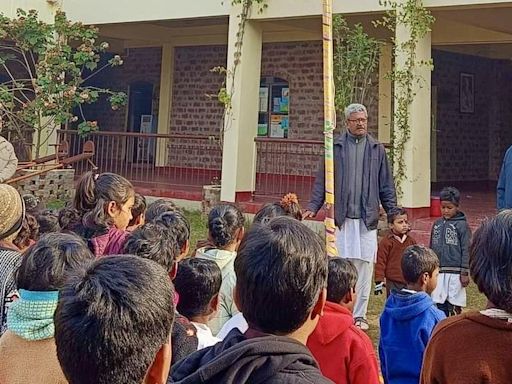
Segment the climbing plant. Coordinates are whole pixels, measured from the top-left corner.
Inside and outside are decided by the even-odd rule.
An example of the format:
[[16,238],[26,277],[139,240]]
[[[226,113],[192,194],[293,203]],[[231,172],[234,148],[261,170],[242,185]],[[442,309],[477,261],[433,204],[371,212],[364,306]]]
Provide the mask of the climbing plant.
[[[238,27],[236,35],[235,50],[233,56],[233,66],[228,69],[223,66],[218,66],[211,69],[211,72],[217,73],[223,77],[223,82],[218,92],[214,95],[208,94],[207,97],[216,99],[222,105],[224,109],[222,126],[218,138],[212,136],[210,140],[216,141],[222,150],[224,133],[226,129],[226,123],[229,127],[230,121],[230,117],[232,110],[232,99],[235,88],[235,79],[237,70],[242,58],[242,49],[246,24],[249,19],[253,8],[257,7],[258,12],[263,12],[268,6],[268,0],[231,0],[231,7],[241,6],[241,10],[238,16]],[[230,84],[229,89],[226,84]]]
[[349,27],[344,17],[338,14],[333,17],[334,62],[334,79],[336,92],[335,99],[335,105],[338,112],[342,111],[350,104],[355,102],[367,105],[372,105],[373,101],[373,90],[376,85],[374,77],[375,71],[378,65],[378,61],[380,49],[380,42],[366,34],[361,25],[357,24],[352,27]]
[[394,174],[398,196],[402,195],[402,184],[406,177],[405,147],[411,136],[410,117],[410,107],[417,93],[418,89],[424,86],[425,79],[420,76],[418,69],[422,67],[428,67],[431,71],[433,67],[432,60],[418,60],[416,53],[418,44],[430,31],[435,20],[429,10],[425,8],[421,0],[380,0],[380,4],[388,9],[384,17],[375,23],[390,29],[395,37],[396,28],[405,28],[409,34],[407,39],[398,41],[393,39],[394,44],[393,51],[395,63],[388,77],[395,83],[394,108],[391,137],[392,145],[391,156],[394,168]]
[[63,12],[57,10],[53,23],[46,23],[40,20],[36,10],[24,11],[18,8],[16,17],[12,19],[0,14],[0,128],[3,134],[9,135],[11,140],[20,148],[25,147],[30,149],[33,143],[35,157],[39,157],[41,148],[47,144],[55,130],[62,125],[75,124],[82,135],[99,129],[97,122],[87,120],[82,111],[82,105],[94,103],[103,95],[109,99],[112,109],[116,109],[127,102],[126,94],[88,85],[87,80],[107,68],[122,65],[124,61],[117,55],[100,65],[100,54],[106,51],[109,47],[108,43],[98,41],[98,30],[93,27],[69,21]]

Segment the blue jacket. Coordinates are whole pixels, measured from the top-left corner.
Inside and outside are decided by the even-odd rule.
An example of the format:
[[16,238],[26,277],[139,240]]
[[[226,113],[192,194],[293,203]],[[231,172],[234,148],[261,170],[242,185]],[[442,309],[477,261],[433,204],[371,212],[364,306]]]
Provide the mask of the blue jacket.
[[497,189],[497,206],[498,210],[507,209],[512,208],[512,145],[506,152],[502,165],[498,182]]
[[386,302],[385,307],[380,319],[381,336],[379,346],[379,351],[382,373],[385,384],[418,384],[419,382],[424,351],[435,327],[445,317],[444,313],[437,308],[428,294],[424,292],[420,292],[412,294],[403,291],[393,292]]
[[[367,134],[367,142],[364,156],[361,204],[361,212],[362,218],[369,231],[377,228],[381,203],[387,213],[396,207],[397,202],[396,191],[390,165],[383,145]],[[346,144],[349,133],[345,133],[335,139],[334,146],[335,207],[335,222],[338,227],[342,226],[346,217],[348,206],[348,190],[343,184],[343,173],[346,156]],[[313,188],[311,198],[308,209],[316,213],[325,203],[325,163],[322,158]]]

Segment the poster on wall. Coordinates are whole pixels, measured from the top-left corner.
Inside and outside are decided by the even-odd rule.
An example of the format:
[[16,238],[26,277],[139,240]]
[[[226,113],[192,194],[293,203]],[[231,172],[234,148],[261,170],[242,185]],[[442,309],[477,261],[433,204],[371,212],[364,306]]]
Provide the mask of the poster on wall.
[[474,113],[475,106],[474,91],[474,75],[469,73],[460,73],[460,113]]
[[278,115],[272,115],[271,120],[271,124],[270,137],[275,138],[284,138],[285,136],[285,130],[282,124],[284,116]]
[[268,110],[269,91],[269,87],[260,87],[259,94],[259,112],[267,112]]

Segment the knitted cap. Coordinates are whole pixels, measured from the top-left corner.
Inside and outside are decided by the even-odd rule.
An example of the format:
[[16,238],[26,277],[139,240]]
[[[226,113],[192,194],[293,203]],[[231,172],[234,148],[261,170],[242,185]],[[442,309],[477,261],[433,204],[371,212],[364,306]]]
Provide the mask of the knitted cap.
[[5,239],[17,231],[21,227],[21,223],[24,215],[24,204],[20,195],[16,189],[9,185],[5,184],[0,184],[0,239]]

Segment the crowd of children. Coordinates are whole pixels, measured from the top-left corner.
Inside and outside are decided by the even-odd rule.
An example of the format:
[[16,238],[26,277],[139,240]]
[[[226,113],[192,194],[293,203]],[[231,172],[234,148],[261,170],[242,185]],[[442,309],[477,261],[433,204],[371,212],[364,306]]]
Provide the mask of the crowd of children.
[[[455,188],[444,188],[440,194],[442,217],[433,224],[430,247],[418,245],[411,235],[406,211],[400,208],[388,214],[389,232],[380,241],[375,272],[375,295],[386,290],[387,299],[381,315],[378,355],[368,335],[355,325],[353,315],[358,271],[347,258],[327,258],[321,238],[304,224],[296,195],[287,195],[279,202],[263,206],[249,226],[237,205],[222,203],[212,208],[208,216],[208,238],[190,245],[191,227],[185,215],[170,200],[157,200],[149,205],[128,180],[116,174],[87,172],[80,180],[73,202],[56,213],[31,196],[21,196],[12,186],[0,185],[0,384],[38,384],[291,383],[409,384],[416,383],[510,383],[512,359],[507,353],[512,339],[512,211],[503,211],[483,224],[472,238],[465,215],[459,210],[460,194]],[[464,312],[469,275],[489,302],[480,312]]]

